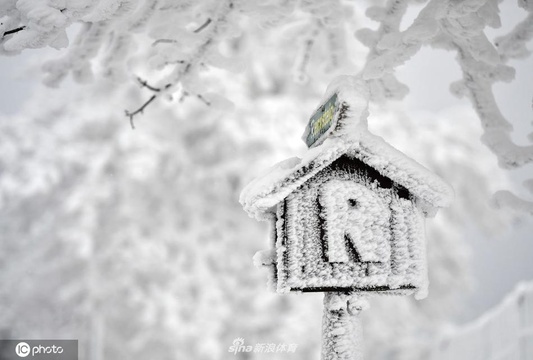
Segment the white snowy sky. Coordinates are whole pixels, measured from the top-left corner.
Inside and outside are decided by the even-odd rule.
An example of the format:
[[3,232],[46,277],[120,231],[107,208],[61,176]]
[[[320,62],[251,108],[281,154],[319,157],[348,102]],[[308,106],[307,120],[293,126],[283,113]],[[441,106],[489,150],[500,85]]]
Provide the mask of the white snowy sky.
[[[526,219],[511,231],[497,238],[487,238],[472,230],[471,234],[465,234],[465,238],[472,246],[474,261],[472,265],[477,284],[464,313],[459,320],[464,321],[472,319],[495,304],[521,280],[533,280],[533,262],[531,261],[533,253],[533,219]],[[399,78],[410,86],[410,93],[404,101],[409,111],[419,111],[438,112],[455,107],[466,113],[473,112],[467,100],[454,98],[448,91],[450,82],[459,79],[461,75],[453,53],[426,48],[420,51],[413,59],[399,69]],[[33,92],[43,88],[37,67],[29,70],[27,65],[38,63],[45,53],[53,53],[55,50],[38,50],[33,52],[27,51],[22,55],[14,57],[0,57],[0,115],[9,115],[22,111],[26,101],[30,99]],[[524,144],[526,135],[533,130],[533,57],[523,61],[510,62],[516,69],[516,78],[512,84],[500,84],[494,89],[503,114],[513,123],[515,129],[513,136],[517,142]],[[508,28],[521,19],[524,13],[520,12],[509,2],[503,2],[502,7],[503,30]],[[533,170],[531,166],[510,173],[517,186],[517,191],[523,191],[518,185],[525,174],[531,174]],[[435,77],[435,73],[439,75],[432,84],[428,84],[424,79]],[[67,83],[62,86],[74,86]],[[527,197],[532,194],[521,194]]]

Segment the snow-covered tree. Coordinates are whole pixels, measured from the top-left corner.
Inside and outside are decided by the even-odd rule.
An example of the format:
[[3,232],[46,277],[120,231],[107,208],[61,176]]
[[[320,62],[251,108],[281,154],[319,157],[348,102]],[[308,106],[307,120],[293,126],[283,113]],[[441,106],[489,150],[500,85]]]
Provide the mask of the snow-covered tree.
[[[69,48],[62,58],[47,62],[43,67],[47,75],[45,83],[56,86],[70,73],[77,81],[87,82],[96,74],[117,82],[136,81],[147,91],[146,99],[126,113],[131,120],[160,98],[182,99],[188,96],[198,97],[207,106],[220,105],[219,90],[202,77],[213,67],[237,72],[245,63],[239,51],[243,41],[262,41],[264,36],[281,29],[284,36],[302,44],[293,64],[295,77],[301,81],[307,78],[307,68],[314,54],[313,47],[320,46],[323,54],[319,58],[326,70],[349,69],[346,28],[355,26],[360,9],[350,3],[334,0],[320,2],[288,0],[256,1],[127,1],[49,1],[14,0],[1,2],[0,13],[1,51],[7,55],[41,47]],[[483,128],[482,140],[497,157],[500,165],[505,168],[518,167],[533,161],[533,147],[516,145],[510,137],[512,125],[501,113],[492,93],[493,84],[500,81],[512,81],[514,69],[507,64],[509,60],[529,56],[526,45],[533,36],[533,4],[528,0],[518,0],[518,5],[527,11],[527,16],[509,32],[491,41],[485,33],[487,27],[497,28],[501,25],[497,0],[428,1],[407,29],[400,29],[402,19],[413,0],[389,0],[382,6],[369,6],[365,14],[380,25],[377,29],[358,28],[355,37],[370,49],[365,62],[360,68],[352,66],[350,72],[357,73],[368,81],[374,101],[403,98],[409,89],[394,76],[395,68],[407,61],[425,45],[446,49],[456,53],[464,77],[451,85],[451,91],[458,96],[467,96],[478,114]],[[493,200],[500,206],[510,206],[532,213],[532,205],[507,192],[498,192]],[[67,29],[76,25],[81,26],[74,41],[70,44]]]
[[[499,27],[499,0],[431,1],[388,0],[379,5],[337,0],[203,1],[145,0],[141,1],[51,0],[47,1],[9,0],[0,2],[0,53],[10,56],[45,47],[60,49],[57,57],[43,60],[44,83],[59,89],[39,92],[24,113],[0,119],[0,271],[0,326],[19,337],[79,337],[84,359],[144,358],[173,359],[180,358],[221,359],[231,355],[227,350],[235,338],[244,337],[247,343],[298,343],[295,359],[318,357],[320,344],[321,298],[313,295],[279,297],[266,292],[264,274],[250,265],[254,252],[266,246],[266,229],[247,217],[238,203],[238,193],[247,181],[272,162],[293,155],[304,148],[298,139],[308,118],[332,77],[349,72],[365,79],[371,91],[369,128],[453,184],[457,195],[455,205],[428,224],[431,294],[424,302],[395,298],[375,300],[364,321],[368,359],[422,359],[432,335],[449,315],[467,284],[467,252],[460,237],[471,223],[488,232],[507,223],[507,216],[487,206],[493,192],[507,184],[494,159],[504,168],[525,166],[533,160],[533,145],[517,146],[511,139],[511,121],[502,115],[491,89],[497,81],[511,81],[514,73],[509,61],[529,56],[528,44],[533,36],[533,1],[518,1],[525,18],[510,32],[495,39],[486,36],[487,27]],[[400,102],[410,91],[395,75],[424,45],[453,52],[463,76],[451,85],[452,93],[468,98],[479,117],[450,112],[430,115],[408,114]],[[494,204],[533,213],[532,202],[502,190],[492,198]],[[287,354],[250,353],[250,358],[285,358]],[[406,24],[407,12],[418,13]],[[64,81],[71,76],[80,86]]]

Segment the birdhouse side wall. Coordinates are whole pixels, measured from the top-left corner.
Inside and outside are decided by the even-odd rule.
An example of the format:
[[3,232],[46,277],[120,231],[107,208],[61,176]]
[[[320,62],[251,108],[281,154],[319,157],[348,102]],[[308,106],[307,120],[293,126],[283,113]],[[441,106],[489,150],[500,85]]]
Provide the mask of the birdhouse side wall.
[[277,293],[285,293],[291,290],[286,286],[288,273],[287,266],[288,260],[287,245],[287,199],[277,205],[276,214],[276,220],[273,226],[275,233],[273,238],[276,252],[276,263],[273,270],[274,274],[276,289]]

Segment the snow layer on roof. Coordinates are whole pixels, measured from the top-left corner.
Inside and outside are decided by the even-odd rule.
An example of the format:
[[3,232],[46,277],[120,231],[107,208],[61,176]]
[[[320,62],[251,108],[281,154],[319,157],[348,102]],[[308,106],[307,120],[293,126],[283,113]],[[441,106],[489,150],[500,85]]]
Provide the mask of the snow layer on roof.
[[418,163],[390,145],[381,138],[370,133],[367,128],[368,106],[368,90],[365,82],[355,77],[344,76],[335,79],[326,91],[322,101],[327,100],[333,93],[337,93],[340,103],[348,106],[343,115],[338,121],[338,129],[320,145],[310,149],[300,158],[291,158],[279,163],[254,180],[242,190],[240,201],[244,208],[250,215],[260,219],[276,205],[305,182],[310,179],[327,166],[344,154],[358,159],[376,170],[382,175],[403,186],[417,198],[433,207],[447,207],[453,198],[453,190],[450,185]]
[[403,186],[409,190],[411,194],[435,207],[447,207],[453,198],[453,189],[439,177],[391,146],[381,138],[368,133],[360,132],[358,141],[348,140],[342,137],[329,138],[321,145],[307,151],[301,159],[293,158],[277,164],[262,176],[255,179],[242,191],[240,201],[246,211],[256,218],[261,219],[263,213],[267,212],[313,176],[344,154],[355,157],[375,169],[382,175]]

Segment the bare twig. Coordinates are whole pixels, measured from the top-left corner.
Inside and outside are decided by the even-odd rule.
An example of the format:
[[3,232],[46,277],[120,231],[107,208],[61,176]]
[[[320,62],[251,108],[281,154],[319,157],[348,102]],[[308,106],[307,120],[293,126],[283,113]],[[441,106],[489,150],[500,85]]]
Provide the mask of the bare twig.
[[165,62],[165,66],[176,64],[183,64],[186,62],[183,60],[177,60],[173,61],[169,61]]
[[[158,94],[153,94],[143,105],[136,110],[132,112],[125,110],[125,115],[129,118],[132,129],[136,129],[135,128],[133,120],[134,116],[138,114],[143,112],[146,107],[157,98]],[[137,80],[141,86],[146,88],[152,91],[152,92],[159,93],[163,90],[170,88],[172,84],[168,83],[163,88],[159,88],[149,85],[147,81],[138,76],[137,75]]]
[[205,28],[212,22],[211,18],[208,18],[200,27],[193,31],[194,33],[198,33],[202,31]]
[[26,26],[23,26],[4,32],[2,38],[6,37],[5,36],[13,34],[23,30],[27,27]]
[[[162,89],[158,88],[152,86],[148,84],[146,80],[144,80],[141,78],[137,76],[137,79],[139,83],[140,83],[142,87],[145,87],[152,91],[156,92],[160,92],[161,90]],[[169,87],[170,85],[171,84],[167,84],[166,87]]]
[[[195,96],[207,106],[211,106],[211,102],[210,102],[201,95],[199,94],[194,94],[194,96]],[[180,102],[180,103],[184,101],[185,98],[191,95],[189,92],[185,91],[183,91],[181,96],[178,101]]]
[[203,95],[198,94],[195,96],[205,104],[205,105],[210,106],[211,106],[211,103],[202,96]]
[[135,128],[133,120],[134,116],[140,113],[143,113],[144,109],[153,101],[155,100],[157,96],[154,94],[139,108],[136,110],[132,112],[131,112],[127,110],[125,112],[126,116],[129,117],[132,129],[136,129]]
[[152,47],[153,47],[161,43],[177,43],[177,41],[172,39],[159,39],[157,40],[152,43]]

